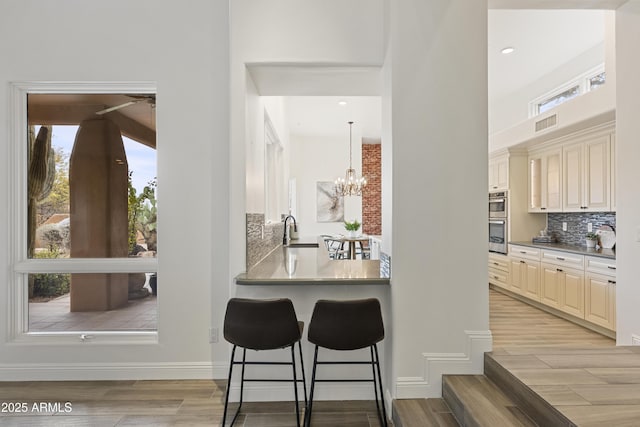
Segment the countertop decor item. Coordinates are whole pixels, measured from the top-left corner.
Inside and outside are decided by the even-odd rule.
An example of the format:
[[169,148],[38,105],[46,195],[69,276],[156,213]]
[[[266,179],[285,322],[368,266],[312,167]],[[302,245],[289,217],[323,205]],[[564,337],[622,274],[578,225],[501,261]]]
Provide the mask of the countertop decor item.
[[595,248],[596,244],[598,240],[598,236],[596,233],[592,233],[590,232],[585,235],[586,244],[587,248]]
[[366,186],[367,182],[365,177],[358,178],[355,170],[352,166],[352,129],[353,121],[349,121],[350,133],[349,141],[350,153],[349,167],[346,171],[346,174],[344,179],[340,177],[335,182],[335,187],[336,193],[340,196],[361,196],[364,187]]
[[598,229],[595,233],[599,236],[600,242],[600,246],[605,249],[610,249],[614,247],[616,243],[616,235],[615,230],[612,226],[608,225],[604,225]]

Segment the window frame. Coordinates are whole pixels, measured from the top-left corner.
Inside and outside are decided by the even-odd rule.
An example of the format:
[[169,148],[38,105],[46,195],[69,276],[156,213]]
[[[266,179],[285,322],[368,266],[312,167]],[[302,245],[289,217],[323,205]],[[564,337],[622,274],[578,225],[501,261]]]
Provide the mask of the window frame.
[[[577,96],[571,99],[576,98],[592,90],[589,82],[591,78],[596,76],[601,73],[606,72],[604,63],[601,63],[561,85],[531,100],[528,105],[529,118],[535,117],[541,114],[539,110],[539,105],[564,92],[576,86],[579,87]],[[605,85],[606,83],[606,74],[605,76]],[[544,113],[551,111],[547,110]]]
[[27,205],[28,147],[27,94],[80,94],[85,93],[118,94],[122,93],[157,94],[156,82],[61,82],[39,81],[19,81],[10,83],[9,100],[9,182],[8,233],[10,276],[7,283],[8,288],[7,309],[8,342],[50,345],[55,344],[100,343],[118,344],[129,343],[137,344],[158,343],[158,330],[154,331],[86,331],[29,332],[27,276],[31,273],[158,273],[158,258],[129,259],[125,258],[31,259],[27,257]]

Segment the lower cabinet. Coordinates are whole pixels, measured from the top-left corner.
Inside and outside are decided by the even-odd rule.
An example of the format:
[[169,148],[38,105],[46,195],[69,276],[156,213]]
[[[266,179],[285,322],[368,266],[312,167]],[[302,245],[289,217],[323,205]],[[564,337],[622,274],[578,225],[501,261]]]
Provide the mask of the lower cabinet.
[[586,276],[585,297],[586,304],[585,311],[585,320],[606,328],[615,331],[616,327],[615,290],[616,281],[612,277],[589,274]]
[[[615,259],[579,255],[548,250],[510,245],[510,251],[507,276],[510,284],[506,287],[498,274],[491,282],[492,268],[490,256],[490,282],[535,301],[607,329],[615,331],[616,318],[615,309],[616,266]],[[493,264],[494,272],[498,266]]]
[[504,255],[490,252],[488,260],[488,279],[489,283],[509,290],[510,277],[509,260],[507,255]]
[[543,263],[541,267],[541,293],[540,302],[557,309],[577,317],[584,319],[584,274],[582,271],[564,268],[556,265]]

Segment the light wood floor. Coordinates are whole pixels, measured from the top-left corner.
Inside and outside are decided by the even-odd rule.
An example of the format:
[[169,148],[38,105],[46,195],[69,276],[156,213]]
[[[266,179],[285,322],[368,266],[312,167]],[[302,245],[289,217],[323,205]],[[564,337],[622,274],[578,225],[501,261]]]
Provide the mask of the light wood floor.
[[[57,382],[0,382],[0,426],[92,426],[220,426],[224,404],[225,381],[195,380],[176,381],[79,381]],[[342,401],[330,402],[314,401],[313,426],[328,426],[370,427],[379,425],[374,401]],[[258,403],[244,402],[242,412],[234,425],[247,427],[258,426],[295,426],[295,408],[292,402],[280,402]],[[229,412],[232,416],[238,404],[230,404]],[[232,417],[227,417],[227,426]],[[15,412],[24,408],[26,412]]]
[[[561,409],[564,414],[581,426],[640,426],[640,348],[616,347],[613,340],[532,307],[492,290],[490,294],[491,327],[494,339],[494,356],[520,379]],[[225,381],[120,381],[88,382],[0,382],[0,404],[27,403],[27,413],[6,413],[0,407],[0,426],[110,426],[219,425],[222,415]],[[374,402],[314,402],[314,426],[378,426]],[[295,426],[294,406],[288,402],[281,403],[245,403],[238,426]],[[428,414],[439,426],[452,425],[450,414],[438,401],[430,401]],[[35,411],[33,403],[55,406]],[[64,402],[70,402],[70,411],[65,412]]]

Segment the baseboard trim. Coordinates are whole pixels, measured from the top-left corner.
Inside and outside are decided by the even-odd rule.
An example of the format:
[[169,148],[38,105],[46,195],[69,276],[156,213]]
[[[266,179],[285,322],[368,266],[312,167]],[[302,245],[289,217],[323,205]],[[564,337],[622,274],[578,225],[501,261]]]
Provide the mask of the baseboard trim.
[[484,353],[492,351],[492,338],[491,331],[486,331],[465,331],[467,338],[466,352],[462,353],[423,353],[423,375],[414,377],[398,377],[396,381],[396,399],[417,398],[438,398],[442,396],[442,375],[447,374],[483,374]]
[[112,363],[108,364],[92,363],[54,364],[0,364],[0,377],[5,381],[47,381],[51,380],[60,381],[93,380],[162,380],[185,379],[225,379],[228,372],[228,365],[224,363],[200,362],[177,362],[175,363]]

